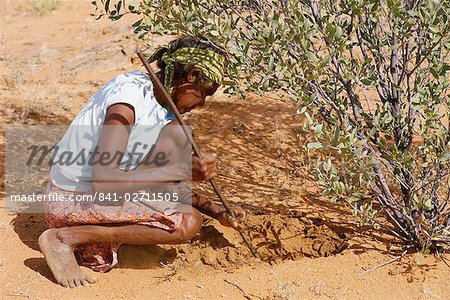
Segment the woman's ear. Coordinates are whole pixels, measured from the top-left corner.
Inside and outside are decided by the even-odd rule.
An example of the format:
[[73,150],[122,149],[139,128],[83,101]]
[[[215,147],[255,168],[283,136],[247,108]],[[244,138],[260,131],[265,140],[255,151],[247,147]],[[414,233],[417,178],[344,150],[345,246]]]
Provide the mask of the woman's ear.
[[200,73],[201,75],[202,70],[199,68],[193,68],[187,73],[186,78],[187,82],[191,83],[195,83],[199,78]]

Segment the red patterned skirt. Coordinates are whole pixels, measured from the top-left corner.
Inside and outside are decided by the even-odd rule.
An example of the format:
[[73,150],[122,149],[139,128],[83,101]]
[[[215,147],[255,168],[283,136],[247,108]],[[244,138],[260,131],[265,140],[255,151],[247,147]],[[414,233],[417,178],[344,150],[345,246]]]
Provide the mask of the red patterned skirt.
[[[51,183],[47,187],[47,193],[57,193],[60,201],[46,202],[46,220],[50,228],[57,228],[70,226],[87,225],[122,224],[126,223],[146,225],[159,228],[170,231],[175,230],[181,226],[182,218],[182,213],[178,211],[171,211],[167,214],[154,210],[147,206],[137,203],[124,201],[120,206],[116,205],[101,205],[90,202],[79,202],[71,200],[74,195],[87,194],[89,193],[74,192],[60,189]],[[75,250],[75,255],[81,264],[99,272],[106,272],[113,268],[118,263],[117,256],[117,251],[121,244],[111,243],[98,243],[94,244],[86,244],[78,246]]]

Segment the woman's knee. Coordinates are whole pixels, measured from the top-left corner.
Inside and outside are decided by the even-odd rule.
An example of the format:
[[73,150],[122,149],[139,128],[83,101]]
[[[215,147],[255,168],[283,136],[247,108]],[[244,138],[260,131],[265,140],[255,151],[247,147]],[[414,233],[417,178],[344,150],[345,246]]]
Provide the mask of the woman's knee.
[[192,208],[192,212],[190,213],[183,214],[183,220],[182,225],[180,228],[179,234],[179,238],[180,242],[185,242],[191,239],[197,235],[200,230],[202,225],[203,219],[201,215],[197,210],[193,209]]

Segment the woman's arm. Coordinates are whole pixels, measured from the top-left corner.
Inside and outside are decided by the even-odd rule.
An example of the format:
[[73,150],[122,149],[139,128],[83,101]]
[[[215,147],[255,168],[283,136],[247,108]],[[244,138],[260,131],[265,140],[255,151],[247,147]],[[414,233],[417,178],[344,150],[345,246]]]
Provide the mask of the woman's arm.
[[235,228],[235,229],[239,230],[243,229],[246,219],[246,211],[238,206],[231,207],[235,217],[230,216],[223,205],[219,205],[205,198],[198,195],[197,193],[192,196],[192,206],[199,210],[200,212],[218,220],[222,225]]
[[[192,166],[184,162],[157,167],[147,168],[137,168],[133,170],[125,171],[119,168],[121,157],[117,156],[115,160],[107,164],[94,164],[92,174],[92,186],[94,191],[105,193],[116,193],[135,192],[139,190],[151,187],[152,184],[160,184],[166,182],[189,180],[208,180],[216,175],[215,156],[211,155],[206,155],[203,159],[194,158],[192,161]],[[112,157],[117,153],[124,153],[127,147],[129,136],[135,121],[134,109],[131,105],[123,103],[119,103],[113,105],[108,108],[102,130],[97,145],[96,155],[101,156],[103,152]]]

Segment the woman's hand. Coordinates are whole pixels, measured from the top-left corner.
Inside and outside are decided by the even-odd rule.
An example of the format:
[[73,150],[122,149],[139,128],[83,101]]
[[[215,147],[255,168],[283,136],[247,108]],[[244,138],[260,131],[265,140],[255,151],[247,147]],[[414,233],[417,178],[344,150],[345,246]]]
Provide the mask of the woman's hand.
[[216,176],[217,176],[217,172],[216,165],[217,155],[212,153],[206,153],[202,155],[202,158],[194,157],[192,159],[192,181],[201,181],[208,180]]
[[233,228],[239,231],[245,227],[244,225],[246,220],[246,211],[238,206],[231,207],[234,217],[228,214],[224,206],[215,203],[201,196],[196,193],[193,193],[192,198],[192,205],[196,208],[201,212],[205,214],[218,220],[222,225]]
[[217,214],[216,219],[224,226],[231,227],[239,231],[245,228],[246,216],[246,211],[238,206],[236,206],[232,208],[233,214],[234,212],[234,217],[227,213],[225,209],[221,212]]

